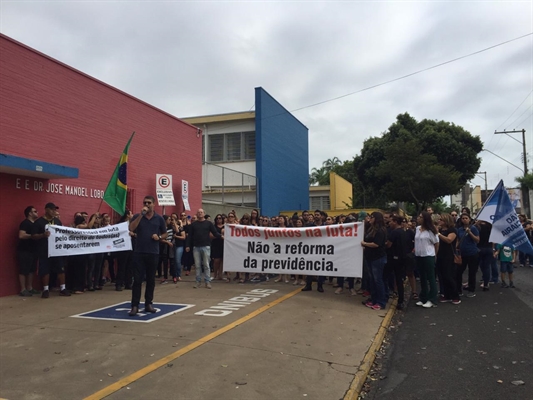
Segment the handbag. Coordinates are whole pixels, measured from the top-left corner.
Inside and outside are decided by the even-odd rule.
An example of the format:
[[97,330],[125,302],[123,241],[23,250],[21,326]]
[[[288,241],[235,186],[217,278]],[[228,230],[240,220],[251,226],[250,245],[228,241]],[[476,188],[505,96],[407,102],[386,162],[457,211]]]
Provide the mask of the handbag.
[[[454,264],[462,265],[462,257],[458,250],[456,248],[454,251]],[[465,231],[465,235],[462,237],[457,246],[459,249],[462,242],[465,238],[467,234]]]

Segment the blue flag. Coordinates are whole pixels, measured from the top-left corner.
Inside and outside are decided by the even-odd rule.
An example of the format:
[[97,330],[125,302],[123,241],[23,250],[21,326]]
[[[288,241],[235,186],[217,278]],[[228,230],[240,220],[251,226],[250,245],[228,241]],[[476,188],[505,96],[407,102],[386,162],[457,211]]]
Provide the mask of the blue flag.
[[492,224],[494,219],[499,199],[497,194],[501,190],[505,191],[503,184],[503,180],[501,180],[492,192],[489,197],[485,202],[482,208],[476,215],[476,219],[488,222]]
[[523,227],[510,200],[509,196],[503,185],[502,180],[493,193],[493,200],[497,199],[496,208],[492,223],[493,225],[489,240],[490,242],[505,245],[514,246],[515,249],[533,255],[533,247],[525,232]]

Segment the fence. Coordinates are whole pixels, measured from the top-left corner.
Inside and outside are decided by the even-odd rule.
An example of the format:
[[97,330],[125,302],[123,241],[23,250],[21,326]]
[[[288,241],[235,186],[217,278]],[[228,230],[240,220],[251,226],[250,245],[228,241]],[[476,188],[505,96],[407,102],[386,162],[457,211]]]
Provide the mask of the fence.
[[254,207],[257,205],[257,179],[255,176],[210,163],[204,163],[202,174],[202,195],[203,201]]

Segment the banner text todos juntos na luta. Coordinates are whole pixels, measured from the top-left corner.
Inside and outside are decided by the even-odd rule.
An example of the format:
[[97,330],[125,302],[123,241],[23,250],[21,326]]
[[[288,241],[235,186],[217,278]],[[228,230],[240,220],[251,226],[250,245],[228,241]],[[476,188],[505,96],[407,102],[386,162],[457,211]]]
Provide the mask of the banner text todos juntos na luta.
[[363,249],[360,244],[363,239],[363,224],[359,222],[348,224],[293,228],[262,227],[239,225],[225,225],[224,232],[224,271],[258,273],[309,275],[351,277],[362,277]]

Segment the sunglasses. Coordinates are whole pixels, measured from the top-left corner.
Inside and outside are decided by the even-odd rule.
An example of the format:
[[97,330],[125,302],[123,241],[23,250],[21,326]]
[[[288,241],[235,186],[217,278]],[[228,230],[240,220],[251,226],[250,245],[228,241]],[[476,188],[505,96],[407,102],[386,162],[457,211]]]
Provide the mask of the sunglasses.
[[150,201],[146,202],[148,201],[144,201],[143,204],[145,205],[149,205],[153,203]]

